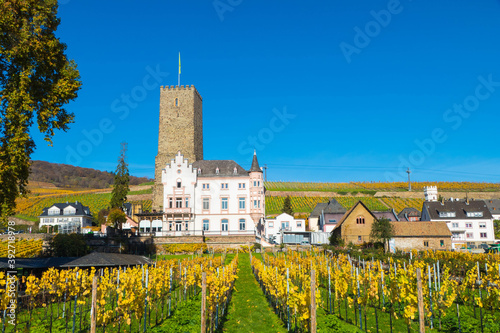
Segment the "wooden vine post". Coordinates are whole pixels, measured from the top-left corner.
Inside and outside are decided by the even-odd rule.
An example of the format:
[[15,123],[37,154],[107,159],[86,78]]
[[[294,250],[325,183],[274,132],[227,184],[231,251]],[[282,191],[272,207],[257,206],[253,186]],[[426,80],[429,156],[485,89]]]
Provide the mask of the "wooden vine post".
[[316,306],[315,287],[315,282],[316,278],[315,274],[315,270],[311,270],[311,333],[316,333]]
[[91,312],[91,324],[90,333],[96,333],[96,318],[97,318],[96,314],[97,310],[96,306],[97,304],[96,300],[97,296],[97,281],[98,277],[94,275],[93,279],[92,288],[92,293]]
[[417,277],[418,301],[419,324],[419,333],[425,333],[425,325],[424,308],[423,291],[422,287],[421,270],[419,267],[416,271]]
[[201,333],[205,333],[206,331],[206,272],[202,272],[202,290],[201,309]]

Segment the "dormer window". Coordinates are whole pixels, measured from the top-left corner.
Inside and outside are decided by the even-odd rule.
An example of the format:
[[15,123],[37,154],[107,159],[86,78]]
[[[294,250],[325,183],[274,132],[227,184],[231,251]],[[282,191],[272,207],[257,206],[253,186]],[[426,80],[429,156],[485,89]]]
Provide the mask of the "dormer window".
[[234,167],[233,172],[233,174],[237,174],[237,169],[238,168]]
[[483,212],[467,212],[467,217],[483,217]]
[[216,170],[216,174],[219,174],[219,168],[217,166]]
[[201,174],[201,169],[200,167],[197,171],[198,174]]
[[445,218],[450,217],[456,217],[456,213],[454,212],[439,212],[439,217]]

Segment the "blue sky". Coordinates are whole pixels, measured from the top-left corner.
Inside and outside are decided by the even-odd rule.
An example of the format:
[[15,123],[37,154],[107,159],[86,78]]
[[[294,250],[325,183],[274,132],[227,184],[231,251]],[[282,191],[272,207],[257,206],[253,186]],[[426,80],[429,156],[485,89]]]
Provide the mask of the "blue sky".
[[128,162],[132,175],[153,177],[158,138],[159,86],[177,85],[178,51],[182,58],[181,84],[194,84],[204,99],[204,159],[232,159],[249,169],[254,147],[262,164],[268,164],[268,180],[313,181],[379,181],[406,180],[406,167],[412,169],[412,179],[418,181],[500,181],[498,128],[500,123],[500,0],[469,1],[461,0],[423,1],[419,0],[285,1],[238,0],[124,1],[65,0],[60,2],[59,14],[62,20],[57,35],[68,45],[67,54],[77,62],[83,84],[78,98],[66,107],[77,116],[69,131],[56,133],[53,147],[48,147],[33,128],[38,150],[31,158],[111,171],[115,169],[122,141],[128,142]]

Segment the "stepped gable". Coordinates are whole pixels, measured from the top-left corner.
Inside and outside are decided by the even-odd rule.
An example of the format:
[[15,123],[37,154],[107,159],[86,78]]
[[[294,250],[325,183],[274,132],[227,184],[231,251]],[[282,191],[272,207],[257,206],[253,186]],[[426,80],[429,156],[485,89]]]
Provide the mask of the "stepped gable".
[[198,177],[239,177],[243,176],[247,177],[250,172],[247,171],[234,161],[230,160],[200,160],[193,162],[192,166],[198,170]]

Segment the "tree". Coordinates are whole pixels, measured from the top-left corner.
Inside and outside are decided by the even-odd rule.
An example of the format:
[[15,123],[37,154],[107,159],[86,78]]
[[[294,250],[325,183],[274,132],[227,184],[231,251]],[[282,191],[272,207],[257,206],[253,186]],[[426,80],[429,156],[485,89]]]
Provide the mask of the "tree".
[[500,239],[500,220],[494,220],[494,229],[495,237],[496,239]]
[[390,220],[386,218],[379,219],[375,219],[372,225],[370,236],[371,240],[382,242],[386,246],[386,252],[388,248],[388,243],[390,239],[394,237],[394,229],[392,224]]
[[281,213],[285,213],[293,216],[293,211],[291,203],[291,200],[289,196],[287,196],[284,200],[283,206],[281,211],[283,212]]
[[127,199],[127,195],[129,191],[129,180],[130,178],[128,169],[128,165],[126,159],[127,143],[122,141],[121,145],[122,147],[120,156],[118,160],[118,165],[115,173],[114,182],[114,187],[112,191],[112,197],[110,202],[111,208],[121,208]]
[[60,257],[70,257],[81,256],[86,255],[89,251],[84,235],[80,234],[73,233],[69,234],[58,234],[50,241],[49,246],[53,256]]
[[109,209],[103,208],[98,213],[96,218],[94,214],[94,221],[95,225],[100,227],[101,225],[105,225],[106,223],[106,217],[109,213]]
[[108,215],[108,223],[110,223],[115,229],[122,230],[122,224],[126,222],[126,214],[119,208],[112,208]]
[[26,194],[30,167],[30,158],[36,146],[30,134],[30,128],[36,120],[38,130],[45,135],[45,140],[51,145],[55,129],[67,131],[75,116],[64,109],[64,105],[77,97],[77,92],[81,85],[79,73],[74,62],[65,55],[66,46],[54,35],[61,20],[57,16],[57,0],[38,1],[34,0],[0,0],[0,170],[0,219],[4,222],[15,210],[15,198]]

